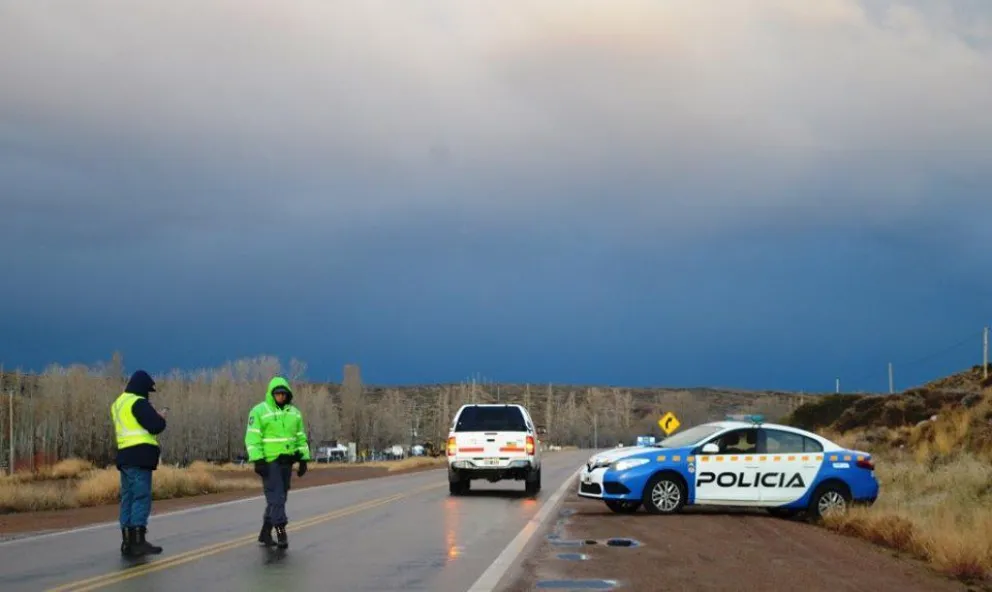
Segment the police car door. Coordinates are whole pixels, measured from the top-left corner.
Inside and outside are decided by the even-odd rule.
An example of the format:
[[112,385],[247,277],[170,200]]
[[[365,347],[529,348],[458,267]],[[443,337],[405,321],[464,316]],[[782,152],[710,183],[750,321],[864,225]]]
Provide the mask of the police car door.
[[818,473],[823,459],[822,448],[818,442],[800,434],[789,431],[767,428],[761,428],[759,436],[759,456],[762,468],[760,477],[762,505],[779,505],[794,502],[804,496]]
[[698,458],[696,476],[695,503],[715,505],[755,505],[760,503],[760,493],[755,481],[760,466],[757,460],[757,428],[742,428],[727,432],[707,442],[718,444],[718,453],[704,454],[701,445],[696,452]]

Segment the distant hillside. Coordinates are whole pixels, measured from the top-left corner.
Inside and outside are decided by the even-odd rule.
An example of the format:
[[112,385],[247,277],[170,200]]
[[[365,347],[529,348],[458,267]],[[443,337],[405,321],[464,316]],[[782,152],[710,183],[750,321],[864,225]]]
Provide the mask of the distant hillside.
[[790,424],[807,429],[836,435],[861,448],[874,447],[908,449],[923,457],[960,452],[969,452],[992,460],[992,379],[984,379],[982,365],[977,365],[969,369],[893,395],[829,395],[812,400],[794,410],[786,420]]

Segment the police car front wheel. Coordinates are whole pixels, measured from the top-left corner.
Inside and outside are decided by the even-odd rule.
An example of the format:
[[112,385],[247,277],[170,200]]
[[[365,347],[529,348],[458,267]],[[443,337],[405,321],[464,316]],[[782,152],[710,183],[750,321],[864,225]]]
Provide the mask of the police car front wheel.
[[655,514],[671,514],[679,512],[684,506],[686,501],[686,486],[680,478],[671,473],[661,473],[651,478],[644,489],[643,498],[643,503],[647,512]]

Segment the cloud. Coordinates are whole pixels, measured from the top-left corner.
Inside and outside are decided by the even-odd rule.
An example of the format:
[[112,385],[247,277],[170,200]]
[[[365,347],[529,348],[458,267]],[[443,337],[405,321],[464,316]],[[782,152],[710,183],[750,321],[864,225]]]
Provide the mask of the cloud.
[[[119,247],[113,236],[125,226],[162,243],[228,231],[233,238],[255,236],[279,220],[316,234],[352,235],[371,229],[449,226],[469,233],[493,224],[523,232],[601,232],[628,242],[642,236],[681,238],[712,230],[800,232],[812,226],[894,227],[938,221],[956,229],[962,223],[932,216],[949,208],[991,209],[982,186],[992,179],[992,121],[984,116],[992,102],[992,11],[983,3],[736,0],[730,2],[549,0],[526,2],[297,2],[289,5],[252,1],[179,2],[130,4],[97,0],[78,3],[0,2],[0,175],[7,236],[46,238],[54,245]],[[945,191],[946,182],[966,190]]]
[[[929,8],[926,3],[759,0],[723,2],[629,0],[624,2],[546,0],[531,2],[298,2],[288,6],[261,2],[77,3],[4,3],[0,23],[0,76],[5,82],[0,104],[4,154],[20,162],[2,173],[20,192],[3,199],[39,213],[48,205],[116,209],[124,199],[134,208],[203,204],[217,216],[233,208],[338,223],[349,215],[426,216],[452,209],[519,222],[522,217],[599,215],[601,220],[667,229],[813,216],[849,217],[883,222],[943,205],[927,182],[935,175],[985,179],[992,156],[992,121],[983,116],[992,102],[991,11],[981,3],[961,4],[968,12]],[[31,191],[41,177],[49,186],[46,192]]]

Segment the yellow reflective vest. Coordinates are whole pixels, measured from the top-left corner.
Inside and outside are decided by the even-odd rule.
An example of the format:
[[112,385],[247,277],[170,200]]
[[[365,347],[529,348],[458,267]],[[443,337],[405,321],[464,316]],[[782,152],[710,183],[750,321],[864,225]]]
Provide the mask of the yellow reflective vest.
[[111,414],[115,429],[116,441],[118,450],[144,444],[159,446],[156,436],[152,434],[142,427],[133,413],[132,409],[134,404],[140,397],[134,394],[125,392],[120,395],[111,406]]

